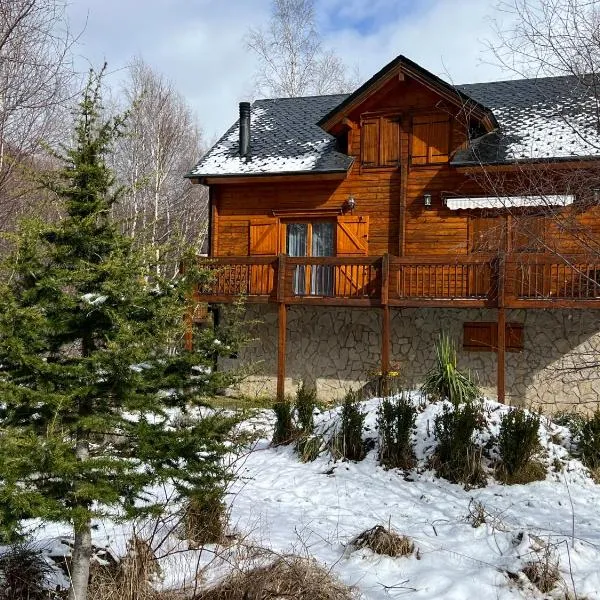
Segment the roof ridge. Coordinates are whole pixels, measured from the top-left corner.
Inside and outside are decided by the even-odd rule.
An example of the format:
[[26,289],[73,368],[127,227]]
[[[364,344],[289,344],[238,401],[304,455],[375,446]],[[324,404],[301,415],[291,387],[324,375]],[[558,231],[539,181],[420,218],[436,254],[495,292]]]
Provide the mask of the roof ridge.
[[348,96],[352,92],[344,92],[346,93],[324,94],[317,94],[305,96],[286,96],[267,98],[256,98],[253,102],[271,101],[282,100],[296,100],[303,99],[326,98],[330,98],[338,96]]
[[[519,78],[477,82],[457,84],[455,87],[463,87],[479,85],[485,85],[505,83],[526,82],[533,82],[555,80],[563,80],[573,78],[580,78],[576,75],[558,75],[556,76],[533,77],[527,78],[523,77]],[[581,76],[584,77],[594,75],[590,73]]]

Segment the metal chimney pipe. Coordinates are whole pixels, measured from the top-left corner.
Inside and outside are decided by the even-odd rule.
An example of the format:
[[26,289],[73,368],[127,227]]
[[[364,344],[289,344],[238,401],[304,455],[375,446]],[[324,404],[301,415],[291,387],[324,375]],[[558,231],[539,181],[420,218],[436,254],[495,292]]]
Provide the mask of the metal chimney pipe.
[[248,158],[250,153],[250,134],[251,112],[251,106],[249,102],[239,102],[239,153],[241,157]]

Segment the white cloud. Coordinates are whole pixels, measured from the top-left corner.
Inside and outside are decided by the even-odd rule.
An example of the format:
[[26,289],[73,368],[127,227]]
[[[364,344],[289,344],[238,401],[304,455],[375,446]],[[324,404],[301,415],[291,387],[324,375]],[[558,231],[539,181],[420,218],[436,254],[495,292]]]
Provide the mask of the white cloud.
[[[88,24],[82,35],[81,54],[97,66],[106,58],[112,71],[122,69],[134,55],[140,55],[157,70],[167,75],[195,109],[209,139],[224,132],[237,116],[237,102],[251,96],[251,81],[255,60],[244,47],[243,39],[248,28],[266,24],[271,0],[172,0],[146,0],[143,5],[122,0],[79,0],[70,5],[74,31],[81,29],[87,14]],[[398,54],[403,54],[454,84],[510,77],[482,61],[483,39],[491,34],[489,22],[496,0],[402,0],[319,0],[316,4],[324,28],[326,44],[336,50],[348,63],[358,65],[362,79],[367,79]]]

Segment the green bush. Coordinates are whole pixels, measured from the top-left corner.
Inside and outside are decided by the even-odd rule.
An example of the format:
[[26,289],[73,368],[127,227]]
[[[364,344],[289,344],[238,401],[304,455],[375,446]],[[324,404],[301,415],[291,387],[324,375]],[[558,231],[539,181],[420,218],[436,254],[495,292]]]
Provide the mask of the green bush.
[[317,402],[316,389],[307,387],[303,380],[297,389],[295,402],[299,425],[304,435],[309,435],[313,432],[314,426],[314,420],[313,415]]
[[600,470],[600,409],[595,412],[593,416],[584,420],[579,431],[579,449],[581,454],[582,462],[589,468],[594,471]]
[[416,417],[416,409],[411,402],[408,396],[404,392],[396,399],[383,399],[377,411],[377,423],[379,434],[380,446],[379,459],[382,465],[392,468],[410,468],[413,464],[413,451],[411,441],[411,436]]
[[287,399],[275,402],[273,406],[276,419],[274,433],[272,443],[276,445],[290,443],[295,436],[295,430],[293,424],[293,410],[291,402]]
[[436,347],[436,362],[433,368],[426,374],[422,389],[427,396],[435,400],[447,399],[456,406],[461,403],[473,401],[480,397],[480,390],[469,374],[465,374],[457,368],[457,355],[455,346],[447,334],[442,333],[439,337]]
[[528,413],[520,408],[509,411],[502,416],[498,439],[499,451],[502,462],[500,471],[508,482],[515,478],[522,480],[521,475],[530,469],[532,458],[539,448],[539,433],[540,419],[539,415]]
[[341,417],[341,428],[337,436],[337,448],[343,457],[350,460],[358,461],[364,459],[365,450],[362,435],[364,425],[365,415],[360,409],[358,405],[359,398],[357,393],[349,390],[344,399]]
[[473,435],[483,427],[483,410],[480,402],[474,401],[465,403],[452,407],[444,405],[441,413],[434,420],[434,430],[438,443],[434,459],[434,465],[437,470],[438,475],[456,483],[462,483],[468,486],[475,486],[484,485],[486,480],[481,461],[481,449],[476,446],[473,440]]

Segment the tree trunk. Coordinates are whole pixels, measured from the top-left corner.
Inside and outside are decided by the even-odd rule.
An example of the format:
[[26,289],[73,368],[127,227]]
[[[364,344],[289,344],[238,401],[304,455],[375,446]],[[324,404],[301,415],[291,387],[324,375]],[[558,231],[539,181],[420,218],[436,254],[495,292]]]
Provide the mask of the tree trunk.
[[68,600],[87,600],[91,553],[92,549],[91,522],[88,520],[85,524],[77,526],[74,530],[74,541],[71,571],[71,586],[69,593]]

